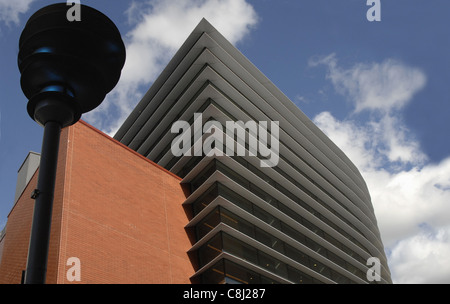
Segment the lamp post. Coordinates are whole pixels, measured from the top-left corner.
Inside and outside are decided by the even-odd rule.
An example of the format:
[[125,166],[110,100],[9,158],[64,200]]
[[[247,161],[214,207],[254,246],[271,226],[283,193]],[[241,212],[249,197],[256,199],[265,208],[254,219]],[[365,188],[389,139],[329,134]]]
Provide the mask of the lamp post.
[[67,19],[67,3],[60,3],[47,6],[39,10],[30,17],[20,37],[19,44],[18,64],[21,75],[21,88],[28,99],[27,110],[31,118],[44,127],[44,131],[37,188],[32,195],[35,200],[25,278],[25,284],[45,284],[55,182],[60,134],[61,129],[74,124],[79,120],[82,114],[92,110],[102,103],[104,97],[117,85],[125,59],[125,48],[119,31],[112,21],[102,13],[88,6],[81,5],[82,21],[72,22]]

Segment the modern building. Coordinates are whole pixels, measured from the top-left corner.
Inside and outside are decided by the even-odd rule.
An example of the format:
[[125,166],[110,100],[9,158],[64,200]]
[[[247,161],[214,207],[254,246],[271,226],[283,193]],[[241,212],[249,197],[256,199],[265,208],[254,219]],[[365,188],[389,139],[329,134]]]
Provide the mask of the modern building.
[[[81,261],[81,282],[93,283],[350,283],[392,283],[389,270],[368,189],[359,171],[338,147],[294,104],[243,55],[203,18],[112,139],[83,122],[63,130],[57,181],[47,281],[67,284],[68,258],[75,257]],[[0,282],[18,282],[25,265],[33,201],[28,197],[37,181],[34,174],[9,215],[5,236],[1,242]],[[369,282],[367,276],[370,266],[366,263],[373,256],[380,261],[381,279]]]

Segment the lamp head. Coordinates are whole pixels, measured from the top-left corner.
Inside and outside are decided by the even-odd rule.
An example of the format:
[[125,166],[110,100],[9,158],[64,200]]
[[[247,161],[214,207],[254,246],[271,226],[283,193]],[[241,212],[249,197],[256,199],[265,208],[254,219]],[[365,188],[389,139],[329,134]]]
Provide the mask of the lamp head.
[[74,124],[79,120],[82,114],[90,111],[99,106],[107,94],[114,88],[118,81],[125,61],[125,47],[118,29],[110,19],[100,12],[86,5],[80,5],[83,20],[70,22],[67,18],[67,12],[69,8],[65,2],[47,6],[39,10],[30,17],[20,37],[19,46],[18,64],[21,75],[21,86],[25,95],[29,100],[27,107],[28,113],[35,121],[42,125],[49,121],[57,121],[64,127]]

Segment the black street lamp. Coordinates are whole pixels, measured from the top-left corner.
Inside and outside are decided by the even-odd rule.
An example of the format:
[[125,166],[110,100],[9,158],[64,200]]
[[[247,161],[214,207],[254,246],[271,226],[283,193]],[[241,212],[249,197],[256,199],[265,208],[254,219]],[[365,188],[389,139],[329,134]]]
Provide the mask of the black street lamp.
[[110,19],[100,12],[88,6],[81,5],[82,21],[68,21],[67,16],[68,7],[66,2],[45,6],[30,17],[20,37],[19,44],[18,66],[21,73],[21,87],[28,100],[27,111],[31,118],[44,127],[44,132],[41,155],[37,188],[32,195],[35,201],[25,279],[25,283],[45,283],[55,182],[60,134],[61,129],[77,122],[83,114],[97,107],[118,82],[125,59],[125,47],[118,29]]

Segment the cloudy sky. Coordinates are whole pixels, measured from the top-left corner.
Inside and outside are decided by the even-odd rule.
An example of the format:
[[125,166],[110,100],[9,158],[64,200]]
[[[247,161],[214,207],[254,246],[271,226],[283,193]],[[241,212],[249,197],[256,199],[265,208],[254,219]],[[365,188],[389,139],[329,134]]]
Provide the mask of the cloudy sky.
[[[120,82],[99,108],[82,118],[110,135],[114,133],[198,22],[204,16],[325,132],[350,158],[359,168],[369,187],[394,281],[398,283],[450,283],[450,118],[450,22],[448,15],[450,4],[449,0],[381,0],[380,21],[368,22],[366,0],[120,0],[80,0],[108,15],[119,27],[127,46],[127,60]],[[17,171],[29,151],[41,152],[42,129],[26,115],[26,100],[19,86],[20,75],[17,68],[18,39],[26,21],[32,13],[41,7],[58,1],[32,0],[0,0],[0,191],[0,230],[4,225],[13,203]]]

